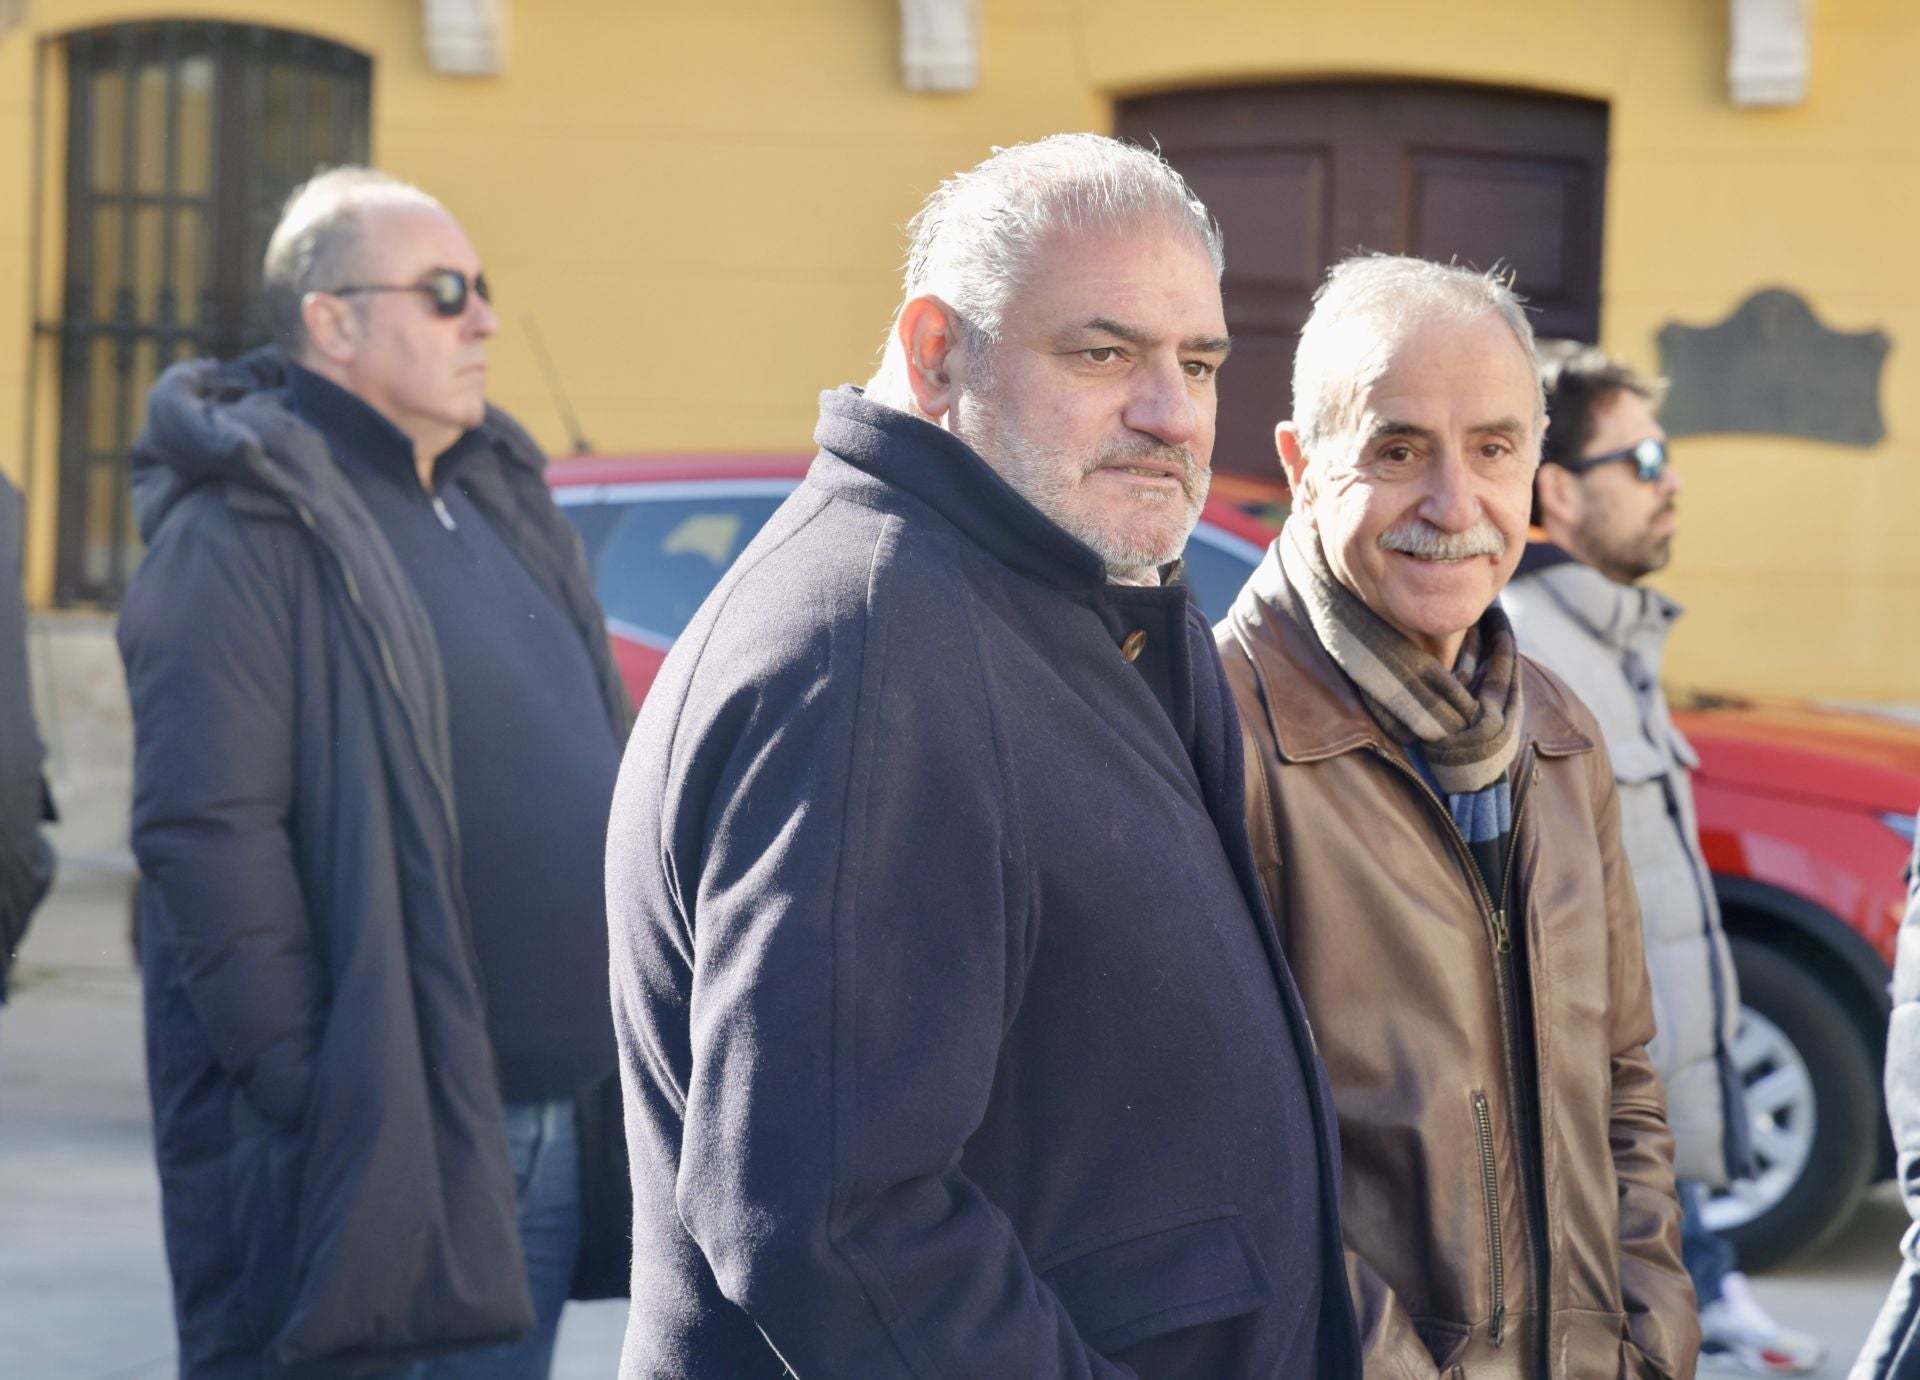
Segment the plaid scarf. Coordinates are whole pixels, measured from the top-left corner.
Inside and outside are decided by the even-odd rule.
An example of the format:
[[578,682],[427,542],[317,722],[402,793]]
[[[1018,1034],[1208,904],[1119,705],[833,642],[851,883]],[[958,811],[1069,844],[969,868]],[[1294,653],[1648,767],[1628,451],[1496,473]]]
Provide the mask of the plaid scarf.
[[1508,775],[1519,742],[1520,690],[1517,647],[1509,620],[1496,602],[1468,632],[1455,667],[1450,671],[1379,617],[1331,574],[1316,531],[1300,520],[1287,521],[1280,540],[1281,565],[1323,647],[1359,691],[1373,716],[1411,755],[1433,781],[1491,886],[1512,825],[1512,798]]

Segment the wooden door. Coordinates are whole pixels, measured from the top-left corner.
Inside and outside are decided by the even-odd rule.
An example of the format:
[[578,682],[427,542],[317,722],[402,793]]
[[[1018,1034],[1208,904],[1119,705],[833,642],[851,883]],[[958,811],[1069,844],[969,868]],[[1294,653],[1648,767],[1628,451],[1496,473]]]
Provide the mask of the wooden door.
[[1404,253],[1480,266],[1509,265],[1541,336],[1597,337],[1607,120],[1603,103],[1439,84],[1339,82],[1209,90],[1138,98],[1119,105],[1117,133],[1151,147],[1156,141],[1218,218],[1225,233],[1227,269],[1223,285],[1235,352],[1222,381],[1217,468],[1274,475],[1273,426],[1291,413],[1292,354],[1314,292],[1333,262],[1362,250]]

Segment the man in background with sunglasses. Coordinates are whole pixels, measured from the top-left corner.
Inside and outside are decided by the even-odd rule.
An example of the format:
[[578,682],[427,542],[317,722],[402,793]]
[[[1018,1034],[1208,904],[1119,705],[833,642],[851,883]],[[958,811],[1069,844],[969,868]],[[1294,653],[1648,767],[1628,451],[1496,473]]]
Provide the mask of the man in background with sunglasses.
[[1707,1229],[1701,1211],[1706,1197],[1745,1169],[1747,1138],[1741,1083],[1730,1056],[1738,1020],[1737,981],[1700,844],[1688,772],[1699,760],[1672,722],[1660,682],[1661,659],[1680,606],[1639,582],[1668,565],[1681,485],[1655,414],[1660,388],[1592,347],[1551,341],[1540,348],[1549,421],[1535,487],[1533,540],[1503,598],[1523,651],[1559,675],[1593,710],[1603,731],[1618,788],[1624,842],[1641,910],[1658,1033],[1647,1050],[1666,1088],[1683,1214],[1682,1251],[1701,1306],[1702,1368],[1765,1375],[1805,1375],[1822,1360],[1817,1341],[1779,1326],[1755,1301],[1729,1244]]
[[[477,252],[459,224],[426,193],[366,168],[322,173],[293,195],[266,251],[265,292],[278,345],[232,361],[176,364],[156,384],[132,464],[135,509],[147,547],[119,623],[137,735],[132,840],[139,863],[149,1074],[183,1377],[349,1374],[436,1380],[545,1376],[566,1297],[625,1291],[626,1204],[590,1214],[582,1196],[611,1152],[615,1188],[626,1182],[617,1114],[594,1136],[595,1089],[616,1093],[601,864],[605,826],[629,714],[577,539],[550,499],[536,442],[485,400],[488,342],[498,329]],[[584,1277],[601,1235],[613,1241],[604,1282]]]

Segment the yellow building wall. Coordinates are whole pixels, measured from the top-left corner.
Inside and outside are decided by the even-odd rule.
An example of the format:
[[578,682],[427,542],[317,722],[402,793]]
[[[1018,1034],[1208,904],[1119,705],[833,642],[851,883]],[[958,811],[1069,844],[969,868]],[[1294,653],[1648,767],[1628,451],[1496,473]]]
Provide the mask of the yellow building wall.
[[[22,489],[31,488],[26,463],[35,291],[31,279],[34,260],[33,196],[36,90],[33,48],[17,37],[0,37],[0,472]],[[37,519],[41,505],[30,502],[29,520]]]
[[[1485,0],[1467,10],[1412,0],[1224,0],[1191,9],[1147,0],[985,0],[983,84],[968,95],[911,94],[899,82],[897,6],[890,0],[713,0],[697,7],[627,0],[516,0],[506,74],[478,80],[435,76],[425,65],[418,5],[407,0],[166,4],[140,0],[31,0],[26,26],[0,42],[0,468],[22,472],[21,423],[32,313],[23,259],[31,238],[32,48],[71,29],[136,17],[228,18],[307,29],[373,56],[375,160],[433,190],[465,221],[488,262],[504,324],[495,352],[496,397],[558,451],[568,440],[528,339],[530,321],[543,339],[597,450],[807,450],[818,390],[867,375],[897,293],[904,221],[937,180],[1001,144],[1072,128],[1109,129],[1116,98],[1198,85],[1350,75],[1485,82],[1606,99],[1613,109],[1602,306],[1604,344],[1645,367],[1657,366],[1654,335],[1667,322],[1717,323],[1757,287],[1791,286],[1836,330],[1883,329],[1894,341],[1882,394],[1890,438],[1870,452],[1773,438],[1688,439],[1677,451],[1686,483],[1678,559],[1662,583],[1692,608],[1670,663],[1674,681],[1717,688],[1920,701],[1920,540],[1920,360],[1905,344],[1920,331],[1920,284],[1907,251],[1920,184],[1920,9],[1898,0],[1826,0],[1814,10],[1812,98],[1790,111],[1739,110],[1727,98],[1727,7],[1716,0]],[[50,504],[38,503],[36,569],[51,570]],[[1282,411],[1287,383],[1226,374],[1222,386],[1269,391]],[[52,416],[43,406],[30,451],[50,465]],[[59,253],[58,218],[42,259]]]

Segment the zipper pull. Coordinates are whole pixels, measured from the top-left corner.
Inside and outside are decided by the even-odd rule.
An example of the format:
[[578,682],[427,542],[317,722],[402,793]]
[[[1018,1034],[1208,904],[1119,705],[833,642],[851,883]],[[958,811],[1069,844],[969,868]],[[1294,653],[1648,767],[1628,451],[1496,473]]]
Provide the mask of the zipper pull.
[[441,497],[435,493],[432,502],[433,509],[445,529],[450,532],[457,531],[457,525],[455,520]]
[[1503,1302],[1496,1305],[1493,1311],[1489,1336],[1489,1341],[1493,1347],[1498,1348],[1502,1346],[1504,1339],[1504,1325],[1506,1310],[1506,1306]]
[[1503,908],[1493,910],[1493,921],[1496,953],[1504,956],[1512,951],[1511,937],[1508,921],[1507,912]]

